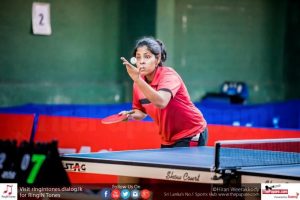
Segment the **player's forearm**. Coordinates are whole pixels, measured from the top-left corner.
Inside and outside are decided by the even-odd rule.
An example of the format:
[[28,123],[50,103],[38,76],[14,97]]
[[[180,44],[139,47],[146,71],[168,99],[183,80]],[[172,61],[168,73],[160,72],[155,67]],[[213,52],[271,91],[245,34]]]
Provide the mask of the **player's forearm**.
[[157,107],[159,108],[163,108],[167,106],[168,102],[168,100],[163,97],[159,92],[155,90],[142,79],[138,78],[140,79],[135,80],[135,82],[138,87],[143,93],[147,99]]

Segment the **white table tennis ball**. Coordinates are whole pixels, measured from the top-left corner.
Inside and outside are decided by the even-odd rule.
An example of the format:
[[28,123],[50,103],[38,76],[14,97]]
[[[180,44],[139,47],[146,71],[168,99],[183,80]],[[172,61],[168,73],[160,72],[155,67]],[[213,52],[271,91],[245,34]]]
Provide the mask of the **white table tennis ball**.
[[134,63],[135,65],[137,61],[135,57],[131,57],[130,62],[130,63],[134,65]]

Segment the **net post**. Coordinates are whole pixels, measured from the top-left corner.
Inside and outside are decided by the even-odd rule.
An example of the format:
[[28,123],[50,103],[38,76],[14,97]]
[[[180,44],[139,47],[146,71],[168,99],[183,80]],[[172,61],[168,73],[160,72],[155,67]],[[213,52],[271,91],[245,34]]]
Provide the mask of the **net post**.
[[221,144],[218,142],[216,142],[215,145],[215,155],[214,160],[215,158],[214,165],[214,171],[217,172],[218,168],[219,170],[220,164],[220,152]]

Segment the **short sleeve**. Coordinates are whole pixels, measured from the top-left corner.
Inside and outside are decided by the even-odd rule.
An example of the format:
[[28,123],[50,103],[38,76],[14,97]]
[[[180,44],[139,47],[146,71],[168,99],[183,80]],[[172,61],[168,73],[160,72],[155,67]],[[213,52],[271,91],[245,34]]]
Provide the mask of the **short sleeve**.
[[172,97],[174,97],[179,89],[181,85],[181,80],[177,73],[173,71],[169,70],[171,71],[166,71],[165,73],[161,74],[161,76],[160,81],[159,81],[157,90],[169,91],[172,95]]
[[138,89],[136,85],[134,83],[133,86],[133,96],[132,107],[133,109],[137,109],[142,111],[145,112],[145,111],[140,102],[140,99]]

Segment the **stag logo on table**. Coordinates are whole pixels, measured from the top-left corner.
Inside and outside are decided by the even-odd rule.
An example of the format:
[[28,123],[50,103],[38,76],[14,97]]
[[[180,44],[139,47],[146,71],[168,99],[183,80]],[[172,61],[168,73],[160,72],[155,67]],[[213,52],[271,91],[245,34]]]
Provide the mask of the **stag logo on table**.
[[64,169],[69,170],[67,171],[72,171],[77,172],[86,171],[86,164],[84,163],[73,163],[69,162],[71,163],[65,163],[64,165]]
[[18,188],[17,183],[0,183],[0,193],[1,197],[0,199],[3,200],[1,199],[17,200],[17,194]]
[[300,183],[263,183],[265,184],[261,184],[261,200],[286,199],[300,199]]

